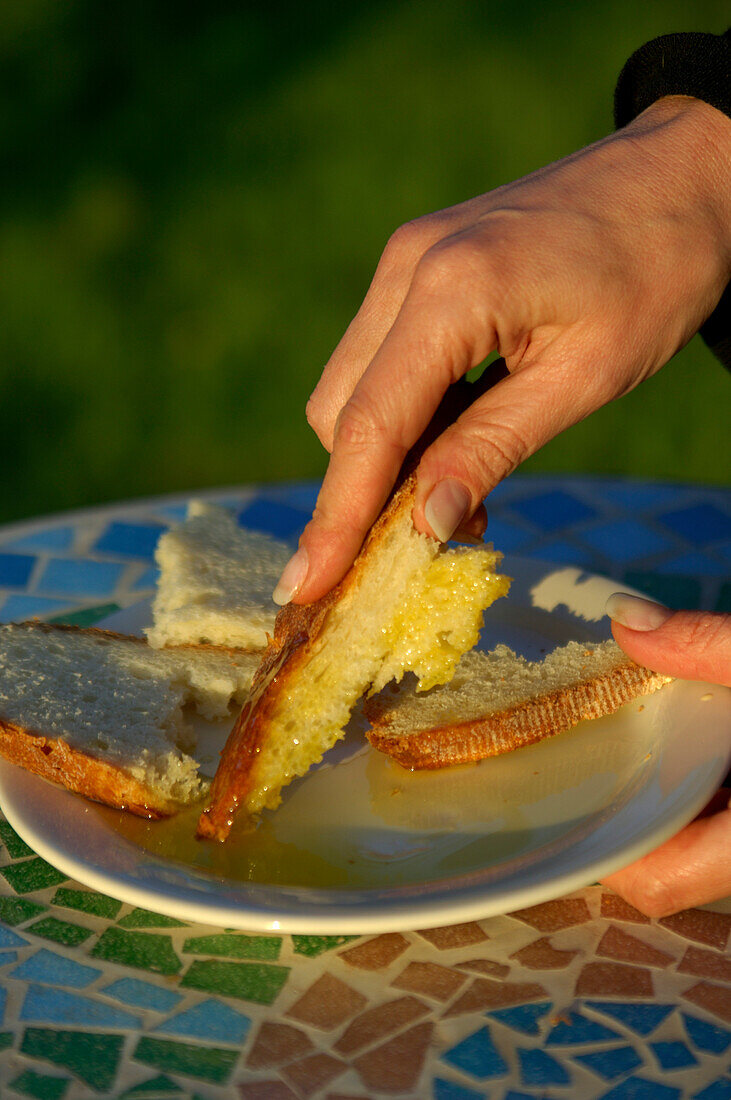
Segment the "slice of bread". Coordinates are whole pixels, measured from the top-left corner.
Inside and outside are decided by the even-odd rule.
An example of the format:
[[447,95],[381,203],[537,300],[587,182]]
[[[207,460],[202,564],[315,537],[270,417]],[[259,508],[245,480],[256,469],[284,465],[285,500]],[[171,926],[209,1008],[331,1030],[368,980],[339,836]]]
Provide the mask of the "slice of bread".
[[189,506],[187,520],[161,535],[155,553],[160,574],[152,609],[153,625],[145,631],[149,644],[156,648],[189,643],[211,644],[244,649],[263,649],[272,630],[278,609],[270,596],[292,550],[286,544],[263,533],[241,529],[228,509],[195,500]]
[[279,805],[283,786],[304,773],[342,736],[353,708],[365,691],[414,670],[424,688],[450,678],[462,654],[477,642],[484,608],[509,589],[509,580],[494,573],[499,556],[490,548],[450,550],[415,530],[412,520],[416,482],[414,473],[402,483],[370,531],[357,560],[341,582],[325,597],[309,606],[286,605],[277,618],[273,638],[255,678],[251,696],[229,738],[213,783],[211,803],[199,820],[199,835],[224,841],[239,807],[251,814]]
[[365,714],[374,727],[366,734],[371,744],[409,769],[440,768],[502,754],[562,732],[582,720],[607,715],[638,696],[652,693],[672,679],[631,662],[613,640],[594,645],[571,642],[555,650],[541,662],[529,662],[503,645],[488,653],[476,651],[465,654],[451,682],[419,696],[413,683],[387,689],[365,703]]
[[189,703],[207,720],[230,718],[230,707],[245,700],[259,657],[210,647],[184,646],[156,652],[142,639],[101,631],[33,622],[0,627],[0,753],[10,761],[92,799],[151,818],[166,816],[204,797],[208,787],[190,753],[196,737],[182,709]]

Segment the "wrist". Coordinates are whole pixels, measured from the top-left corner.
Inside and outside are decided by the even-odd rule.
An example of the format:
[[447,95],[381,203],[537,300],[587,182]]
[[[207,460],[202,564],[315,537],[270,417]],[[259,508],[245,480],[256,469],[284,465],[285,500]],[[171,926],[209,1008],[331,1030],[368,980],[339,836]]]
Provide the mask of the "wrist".
[[626,134],[653,136],[653,145],[666,160],[669,185],[675,184],[680,200],[677,211],[680,216],[688,213],[702,231],[701,243],[707,248],[718,269],[719,296],[731,277],[731,118],[705,101],[686,95],[667,95],[656,101],[624,129]]

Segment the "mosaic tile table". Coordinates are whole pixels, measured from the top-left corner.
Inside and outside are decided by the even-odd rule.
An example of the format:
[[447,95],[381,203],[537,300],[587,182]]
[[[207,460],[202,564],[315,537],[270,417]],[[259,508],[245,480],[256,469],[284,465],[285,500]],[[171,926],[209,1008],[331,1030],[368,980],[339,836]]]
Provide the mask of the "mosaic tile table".
[[[105,1097],[134,1100],[263,1100],[399,1098],[526,1100],[539,1097],[727,1100],[731,1095],[731,906],[727,903],[652,922],[599,886],[510,915],[441,929],[365,937],[247,934],[184,924],[90,892],[44,863],[0,819],[0,1096],[60,1100]],[[504,550],[578,566],[625,581],[670,604],[731,610],[731,492],[613,480],[512,478],[491,499],[491,537]],[[142,598],[154,584],[152,552],[159,533],[184,512],[184,498],[165,499],[52,518],[0,530],[0,620],[37,616],[89,624]],[[214,497],[237,507],[243,524],[294,539],[309,514],[316,489],[302,486],[221,492]]]

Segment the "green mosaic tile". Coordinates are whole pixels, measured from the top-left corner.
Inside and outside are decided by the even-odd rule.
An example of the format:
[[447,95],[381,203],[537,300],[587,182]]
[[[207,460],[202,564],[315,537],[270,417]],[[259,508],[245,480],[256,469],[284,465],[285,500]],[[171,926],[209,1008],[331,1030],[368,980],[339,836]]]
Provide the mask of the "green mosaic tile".
[[168,1077],[162,1074],[132,1087],[121,1094],[119,1100],[156,1100],[163,1097],[178,1097],[185,1093],[183,1089]]
[[264,1004],[272,1004],[286,982],[289,972],[289,967],[252,963],[234,963],[211,960],[195,960],[180,982],[182,986],[220,995],[229,996]]
[[200,1047],[167,1040],[155,1039],[143,1036],[140,1040],[133,1055],[134,1059],[158,1069],[187,1075],[216,1084],[225,1083],[229,1078],[240,1052],[211,1047]]
[[5,846],[10,856],[14,859],[30,856],[34,854],[33,850],[25,843],[6,820],[0,818],[0,839]]
[[169,936],[125,931],[115,927],[105,931],[91,952],[92,956],[125,965],[169,975],[178,974],[182,963],[175,953]]
[[26,1028],[20,1050],[29,1057],[42,1059],[69,1070],[83,1082],[99,1092],[109,1089],[115,1080],[124,1044],[124,1036],[105,1034],[89,1034],[77,1031],[42,1028]]
[[0,919],[7,925],[14,926],[47,910],[47,906],[22,898],[6,897],[8,898],[0,898]]
[[60,887],[56,892],[53,898],[53,904],[60,907],[69,908],[107,919],[114,919],[122,907],[122,902],[104,895],[82,890],[65,887]]
[[108,616],[120,610],[120,605],[111,602],[105,604],[79,610],[75,612],[64,613],[48,620],[49,622],[87,627],[92,626]]
[[22,1094],[40,1100],[62,1100],[71,1082],[69,1078],[37,1074],[29,1069],[10,1082],[10,1087]]
[[39,936],[67,946],[76,946],[82,943],[92,935],[92,930],[72,923],[59,920],[51,915],[29,926],[27,930]]
[[0,1051],[4,1050],[11,1046],[13,1042],[14,1038],[13,1032],[0,1032]]
[[16,864],[0,867],[0,872],[16,893],[23,894],[57,885],[67,880],[67,876],[54,868],[44,860],[39,857],[35,857]]
[[279,956],[281,948],[281,937],[249,936],[222,934],[216,934],[207,936],[189,938],[184,942],[183,951],[190,953],[214,955],[235,958],[269,960],[276,960]]
[[715,607],[716,612],[731,613],[731,582],[727,582],[721,585]]
[[185,926],[185,922],[168,916],[151,912],[143,909],[135,908],[117,923],[120,928],[143,928],[166,927],[181,927]]
[[343,935],[324,935],[320,936],[308,935],[292,935],[294,953],[310,957],[314,957],[358,938],[357,936]]
[[638,589],[647,595],[672,608],[698,608],[701,597],[701,583],[697,578],[683,575],[660,575],[656,573],[641,571],[627,571],[622,578],[631,586]]

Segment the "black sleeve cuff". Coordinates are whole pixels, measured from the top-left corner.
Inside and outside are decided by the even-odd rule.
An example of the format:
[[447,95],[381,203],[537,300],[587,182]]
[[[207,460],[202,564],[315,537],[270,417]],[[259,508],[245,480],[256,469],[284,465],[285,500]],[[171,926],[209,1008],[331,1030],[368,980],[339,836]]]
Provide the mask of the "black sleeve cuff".
[[[686,95],[700,99],[731,116],[731,30],[722,35],[691,32],[661,36],[644,45],[633,54],[622,69],[615,91],[614,102],[615,126],[619,128],[627,124],[659,98],[669,95]],[[715,310],[700,330],[702,337],[716,356],[727,368],[731,369],[731,285],[726,290]]]

